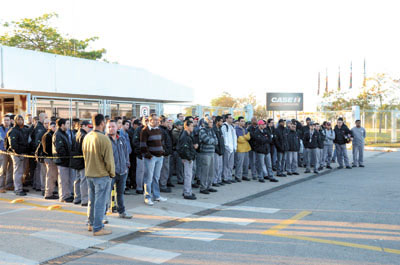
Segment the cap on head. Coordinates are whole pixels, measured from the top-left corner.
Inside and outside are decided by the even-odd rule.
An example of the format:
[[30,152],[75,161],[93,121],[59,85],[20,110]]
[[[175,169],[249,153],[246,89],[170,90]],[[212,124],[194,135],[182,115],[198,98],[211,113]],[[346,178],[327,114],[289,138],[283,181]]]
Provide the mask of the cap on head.
[[343,119],[344,118],[340,117],[339,116],[338,121],[343,121]]
[[265,125],[265,122],[263,120],[259,120],[257,124],[260,125]]
[[312,118],[308,117],[307,116],[306,121],[311,121],[311,119]]

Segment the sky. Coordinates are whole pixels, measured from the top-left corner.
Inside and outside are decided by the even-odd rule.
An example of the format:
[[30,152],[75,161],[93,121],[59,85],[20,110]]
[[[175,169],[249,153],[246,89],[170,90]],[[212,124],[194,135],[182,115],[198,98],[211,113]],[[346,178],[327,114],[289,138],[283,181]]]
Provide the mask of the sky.
[[325,75],[328,70],[329,89],[337,89],[339,66],[341,70],[341,89],[347,89],[349,85],[350,63],[353,62],[353,87],[358,88],[362,83],[364,58],[366,62],[367,76],[383,71],[399,79],[400,72],[399,1],[365,1],[340,0],[330,1],[292,0],[270,1],[204,0],[200,1],[186,0],[116,0],[112,1],[42,0],[28,0],[10,1],[0,0],[0,22],[42,15],[43,13],[56,12],[60,16],[54,24],[63,32],[75,38],[99,37],[93,48],[107,48],[106,59],[125,65],[140,67],[194,89],[195,97],[194,103],[208,105],[211,99],[225,91],[236,97],[242,97],[252,93],[256,95],[259,104],[265,104],[266,92],[304,92],[306,110],[314,110],[317,105],[318,72],[321,72],[321,90],[325,90]]

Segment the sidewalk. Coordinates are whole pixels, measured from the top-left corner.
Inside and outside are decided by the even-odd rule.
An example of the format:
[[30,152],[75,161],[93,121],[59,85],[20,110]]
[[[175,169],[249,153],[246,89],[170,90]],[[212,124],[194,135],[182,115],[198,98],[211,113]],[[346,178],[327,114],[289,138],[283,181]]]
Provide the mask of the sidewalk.
[[[110,214],[108,227],[114,232],[110,235],[101,237],[94,237],[86,228],[86,208],[80,206],[52,201],[44,200],[39,193],[31,192],[25,197],[17,197],[11,191],[0,195],[0,225],[2,233],[0,235],[0,255],[6,264],[37,264],[57,258],[57,262],[63,263],[88,253],[102,251],[136,237],[143,233],[153,233],[166,228],[175,226],[178,220],[189,222],[194,219],[208,222],[225,223],[240,225],[248,225],[248,219],[223,217],[219,218],[207,218],[206,216],[213,212],[226,209],[250,213],[261,212],[273,215],[281,209],[268,208],[268,202],[262,207],[251,207],[235,206],[240,203],[291,185],[317,177],[313,174],[304,174],[304,168],[299,168],[300,176],[291,176],[280,178],[278,183],[251,181],[232,184],[218,188],[218,192],[209,195],[199,194],[198,189],[194,190],[198,199],[194,201],[184,200],[182,196],[182,186],[177,184],[172,193],[163,194],[169,201],[157,203],[153,206],[146,206],[143,201],[143,195],[125,195],[126,210],[133,215],[133,219],[129,220],[118,219],[116,214]],[[368,168],[368,161],[381,152],[365,152],[366,165]],[[48,206],[60,205],[60,209],[49,210]],[[10,203],[16,199],[23,199],[23,202]],[[330,170],[324,170],[320,175],[328,174]],[[337,163],[332,166],[337,167]]]

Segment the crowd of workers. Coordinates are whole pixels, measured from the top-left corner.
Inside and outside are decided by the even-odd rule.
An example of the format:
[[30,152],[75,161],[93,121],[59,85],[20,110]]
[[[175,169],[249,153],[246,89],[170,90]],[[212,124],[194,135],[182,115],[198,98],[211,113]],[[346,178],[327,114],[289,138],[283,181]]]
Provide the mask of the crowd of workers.
[[[149,205],[168,200],[160,193],[168,193],[177,185],[183,185],[183,199],[195,200],[196,196],[193,190],[199,188],[199,193],[206,194],[217,192],[218,187],[244,181],[278,182],[277,177],[287,177],[287,175],[299,175],[299,167],[305,167],[305,173],[319,173],[323,168],[332,169],[331,165],[337,161],[340,168],[364,167],[363,161],[364,141],[366,132],[358,119],[351,131],[340,117],[333,129],[331,122],[316,123],[308,117],[304,123],[294,119],[290,120],[281,119],[276,123],[274,119],[262,120],[254,117],[247,123],[242,116],[234,120],[232,115],[195,117],[178,114],[176,120],[154,114],[140,119],[127,119],[123,117],[110,118],[101,114],[94,115],[92,121],[73,119],[71,125],[69,119],[49,117],[44,113],[40,113],[38,117],[15,115],[5,115],[0,130],[0,194],[12,189],[19,196],[25,196],[29,185],[36,191],[41,191],[45,199],[77,204],[88,206],[88,229],[96,235],[104,235],[112,232],[104,228],[106,210],[110,206],[111,191],[115,186],[117,209],[120,218],[132,218],[125,212],[124,195],[143,194],[145,204]],[[353,165],[350,165],[346,145],[352,141]]]

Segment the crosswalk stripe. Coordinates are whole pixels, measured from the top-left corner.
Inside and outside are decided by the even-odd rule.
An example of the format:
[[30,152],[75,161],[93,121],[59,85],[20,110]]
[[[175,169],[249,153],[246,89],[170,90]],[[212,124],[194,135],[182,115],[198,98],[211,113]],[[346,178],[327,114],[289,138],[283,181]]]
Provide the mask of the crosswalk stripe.
[[161,229],[154,228],[149,230],[152,234],[169,237],[186,239],[197,240],[208,242],[210,242],[223,236],[223,234],[214,233],[197,231],[192,231],[188,229],[173,228]]
[[191,219],[191,221],[208,222],[213,222],[227,224],[234,224],[238,225],[245,226],[251,223],[255,222],[256,221],[252,219],[242,218],[225,217],[213,216],[203,216],[205,217],[195,218]]
[[197,201],[190,201],[182,199],[170,198],[172,199],[168,199],[168,203],[183,205],[202,208],[208,208],[206,209],[212,208],[216,208],[221,206],[218,204],[209,203],[205,202]]
[[60,230],[52,229],[40,231],[30,235],[32,236],[50,241],[70,246],[78,248],[83,249],[99,244],[105,243],[106,241],[95,238],[82,235],[78,234],[65,232]]
[[111,255],[121,256],[129,259],[133,259],[143,261],[157,264],[161,264],[175,258],[181,254],[179,253],[171,252],[158,249],[151,248],[140,246],[122,243],[109,248],[102,251],[104,253],[113,254]]
[[128,212],[133,213],[143,214],[147,215],[151,215],[167,217],[175,218],[175,219],[179,218],[183,218],[192,215],[189,213],[177,212],[173,211],[165,210],[149,206],[145,206],[147,207],[139,207],[133,208],[128,210]]
[[280,209],[272,208],[254,207],[248,206],[232,206],[228,207],[224,207],[223,209],[226,210],[243,211],[259,213],[265,213],[272,214],[277,212],[281,210]]
[[6,215],[12,213],[19,212],[31,209],[34,207],[27,207],[25,208],[21,208],[8,211],[4,212],[1,212],[0,215]]
[[1,256],[0,264],[9,265],[34,265],[39,264],[39,262],[24,258],[24,257],[19,256],[9,253],[1,251],[0,252],[0,258]]
[[150,225],[139,223],[135,222],[131,220],[126,220],[118,218],[109,218],[109,222],[106,227],[110,227],[124,229],[131,231],[137,231],[151,227]]

